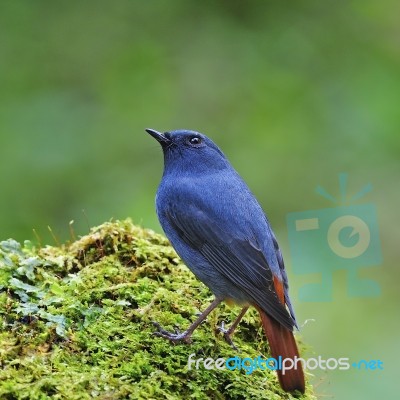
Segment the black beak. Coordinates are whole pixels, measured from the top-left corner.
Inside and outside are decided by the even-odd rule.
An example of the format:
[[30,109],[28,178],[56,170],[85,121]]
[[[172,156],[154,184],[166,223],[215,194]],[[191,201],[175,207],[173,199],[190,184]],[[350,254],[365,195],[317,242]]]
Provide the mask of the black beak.
[[151,129],[145,129],[147,133],[148,133],[154,138],[161,144],[166,144],[170,143],[170,140],[161,133],[155,130]]

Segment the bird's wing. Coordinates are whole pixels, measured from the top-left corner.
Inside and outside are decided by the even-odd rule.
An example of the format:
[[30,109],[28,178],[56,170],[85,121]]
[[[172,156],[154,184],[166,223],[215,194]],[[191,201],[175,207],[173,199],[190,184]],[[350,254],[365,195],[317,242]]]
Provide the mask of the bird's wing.
[[295,322],[290,315],[285,306],[279,299],[275,289],[274,276],[263,253],[252,238],[240,233],[240,229],[236,227],[234,235],[226,230],[221,223],[209,217],[207,213],[190,203],[185,210],[177,210],[171,205],[164,210],[164,215],[175,230],[179,231],[179,236],[189,245],[198,251],[224,276],[248,295],[255,303],[272,317],[289,329],[293,329]]

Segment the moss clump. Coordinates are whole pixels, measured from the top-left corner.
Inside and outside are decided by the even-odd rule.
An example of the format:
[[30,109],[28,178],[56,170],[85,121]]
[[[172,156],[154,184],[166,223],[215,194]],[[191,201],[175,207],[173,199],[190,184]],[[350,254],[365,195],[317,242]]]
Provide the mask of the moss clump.
[[[154,337],[152,321],[157,321],[164,327],[172,330],[176,324],[184,329],[195,319],[196,313],[205,308],[212,299],[212,293],[187,270],[163,236],[133,225],[129,220],[106,223],[93,229],[89,234],[69,245],[37,249],[27,241],[23,246],[11,239],[0,243],[0,399],[7,399],[165,399],[243,399],[247,398],[290,399],[290,395],[281,391],[274,372],[255,370],[251,375],[242,371],[195,369],[188,370],[187,363],[190,354],[195,353],[197,357],[228,358],[237,354],[216,331],[215,326],[223,321],[232,321],[238,310],[220,306],[195,333],[191,345],[174,345],[161,338]],[[262,354],[268,354],[268,348],[255,313],[250,311],[245,317],[235,337],[235,343],[241,352],[239,356],[254,358]],[[309,385],[304,399],[313,399]]]

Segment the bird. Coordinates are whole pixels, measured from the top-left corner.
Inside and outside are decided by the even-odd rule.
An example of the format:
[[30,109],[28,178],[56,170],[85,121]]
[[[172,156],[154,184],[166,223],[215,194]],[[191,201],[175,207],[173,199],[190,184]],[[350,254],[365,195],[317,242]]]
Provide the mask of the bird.
[[[156,211],[161,226],[174,249],[195,276],[211,290],[216,298],[184,332],[168,332],[155,322],[157,329],[156,335],[174,342],[190,343],[193,332],[221,302],[232,303],[242,306],[242,310],[229,329],[221,328],[226,340],[233,345],[231,335],[250,306],[257,308],[270,348],[272,357],[298,359],[300,354],[292,331],[298,327],[289,295],[288,280],[281,251],[266,215],[254,195],[217,145],[204,134],[190,130],[175,130],[162,133],[152,129],[146,129],[147,133],[159,142],[163,151],[164,161],[164,170],[156,195]],[[282,389],[288,392],[305,392],[305,381],[301,362],[297,362],[295,368],[283,372],[277,369],[278,378]]]

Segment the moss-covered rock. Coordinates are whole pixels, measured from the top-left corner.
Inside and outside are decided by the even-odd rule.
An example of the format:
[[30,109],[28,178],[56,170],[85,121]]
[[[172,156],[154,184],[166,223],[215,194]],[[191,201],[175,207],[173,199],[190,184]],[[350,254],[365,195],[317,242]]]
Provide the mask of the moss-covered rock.
[[[239,310],[222,306],[210,315],[207,321],[194,332],[192,345],[174,345],[164,339],[153,336],[154,328],[152,321],[157,321],[164,327],[172,331],[176,325],[185,329],[208,304],[213,299],[210,291],[194,277],[181,261],[163,236],[136,226],[126,220],[106,223],[91,230],[89,234],[70,244],[59,247],[36,248],[28,241],[23,246],[11,239],[0,243],[0,399],[7,399],[181,399],[248,399],[289,399],[293,397],[280,389],[275,373],[269,370],[256,370],[249,374],[244,370],[188,369],[188,356],[195,352],[195,358],[228,358],[236,355],[253,358],[268,354],[268,347],[255,312],[249,312],[244,318],[234,338],[239,354],[226,343],[214,327],[224,321],[232,321]],[[304,399],[313,399],[312,389],[309,385]]]

